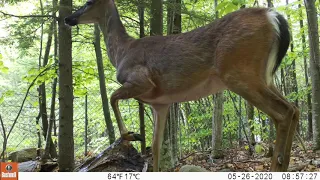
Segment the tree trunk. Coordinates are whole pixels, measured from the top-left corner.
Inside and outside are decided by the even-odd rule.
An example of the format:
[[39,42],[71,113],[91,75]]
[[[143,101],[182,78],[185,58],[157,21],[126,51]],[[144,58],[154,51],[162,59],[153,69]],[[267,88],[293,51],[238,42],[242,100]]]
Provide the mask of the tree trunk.
[[59,133],[58,140],[59,154],[58,161],[59,167],[59,171],[63,172],[68,171],[72,171],[74,166],[74,149],[73,126],[73,95],[72,72],[72,50],[71,29],[64,24],[64,18],[72,13],[72,0],[60,0],[59,13],[60,17],[59,24],[59,84]]
[[266,122],[261,116],[261,112],[262,111],[258,110],[259,121],[261,122],[261,128],[262,126],[261,135],[261,140],[264,141],[266,140],[265,136],[267,133],[267,129]]
[[[38,103],[39,101],[39,113],[36,119],[36,126],[38,138],[37,155],[37,156],[41,156],[41,154],[40,150],[42,145],[41,140],[41,128],[39,122],[41,116],[41,118],[43,123],[44,116],[43,118],[44,114],[43,110],[44,112],[45,110],[45,117],[46,115],[46,109],[43,109],[42,101],[43,97],[42,98],[43,94],[42,95],[43,90],[42,90],[43,88],[41,84],[38,89],[39,98]],[[42,62],[41,61],[42,57],[43,45],[43,40],[44,30],[43,25],[44,27],[44,22],[41,22],[41,26],[40,43],[39,53],[38,64],[38,69],[40,70]],[[40,2],[41,14],[43,15],[44,13],[42,0],[40,0]],[[44,136],[43,130],[42,133]]]
[[111,119],[109,106],[109,102],[107,94],[105,79],[103,64],[103,60],[102,56],[100,40],[100,30],[98,24],[95,24],[94,27],[94,37],[95,35],[94,45],[96,57],[97,66],[98,70],[99,78],[99,84],[101,97],[103,110],[105,122],[107,127],[108,134],[110,146],[115,140],[115,136],[114,127]]
[[[223,118],[223,98],[224,93],[222,92],[220,92],[215,95],[215,98],[213,98],[214,102],[214,106],[212,120],[212,153],[213,157],[217,158],[221,158],[223,156],[222,145],[222,132],[223,126],[222,128],[223,122],[222,124]],[[217,9],[218,1],[219,0],[215,0],[214,2],[215,8],[215,18],[218,19],[219,15],[219,13]]]
[[138,102],[139,108],[139,112],[140,128],[140,134],[143,138],[145,140],[141,142],[141,152],[142,154],[146,154],[146,143],[145,138],[146,140],[145,124],[145,113],[144,115],[145,108],[143,103],[142,102]]
[[[41,96],[41,109],[42,115],[41,113],[42,120],[43,134],[44,138],[46,141],[46,147],[45,149],[50,152],[51,157],[57,157],[57,154],[56,149],[53,142],[51,138],[51,130],[47,130],[49,129],[48,117],[47,112],[46,92],[46,86],[44,81],[40,86]],[[43,67],[45,67],[48,63],[50,51],[52,43],[54,21],[50,25],[50,29],[49,31],[48,38],[45,51],[43,62]],[[46,158],[49,158],[48,153],[49,152],[44,152],[45,156],[42,157]],[[49,136],[50,133],[50,138]]]
[[[145,108],[143,103],[142,102],[138,102],[139,106],[139,111],[140,129],[140,134],[144,140],[144,141],[141,142],[141,152],[142,154],[146,154],[146,143],[145,138],[146,140],[145,125],[145,118],[144,114]],[[143,38],[145,35],[144,22],[145,24],[144,17],[145,7],[144,2],[143,0],[139,0],[138,10],[139,16],[139,24],[140,34],[140,38]]]
[[[241,132],[243,122],[242,117],[242,109],[241,105],[242,101],[241,103],[242,98],[239,96],[238,95],[239,99],[239,104],[238,115],[237,113],[239,121],[238,126],[238,140],[239,146],[242,146],[243,144],[242,130]],[[246,130],[244,129],[243,129],[244,131]],[[236,104],[235,107],[236,109]]]
[[[52,96],[50,110],[50,117],[49,124],[47,132],[46,144],[44,156],[45,158],[48,157],[49,153],[48,155],[49,151],[51,155],[51,158],[57,158],[56,145],[53,143],[52,138],[52,131],[53,125],[55,121],[55,104],[56,94],[57,78],[55,78],[52,84]],[[54,149],[55,155],[53,152],[52,154],[52,149]]]
[[179,111],[179,103],[173,103],[169,110],[170,116],[169,115],[170,129],[169,127],[170,133],[170,138],[172,154],[173,163],[175,164],[178,160],[178,156],[177,151],[178,153],[177,135],[178,131]]
[[253,131],[254,133],[254,126],[253,128],[254,122],[254,108],[252,104],[250,104],[247,100],[246,102],[246,110],[247,118],[250,129],[251,144],[253,144],[254,146],[255,142],[255,137]]
[[223,122],[222,124],[223,118],[223,92],[220,92],[216,94],[214,100],[214,107],[212,123],[212,154],[214,158],[220,158],[223,156],[222,145],[222,128]]
[[282,67],[280,71],[281,71],[281,86],[282,84],[281,88],[282,86],[282,91],[285,96],[289,93],[287,93],[287,88],[285,78],[284,70]]
[[85,98],[85,117],[84,121],[85,119],[84,136],[84,142],[85,150],[84,155],[87,156],[88,154],[88,96],[86,93]]
[[269,7],[274,7],[272,0],[267,0],[268,6]]
[[[310,85],[308,71],[308,66],[306,52],[305,54],[306,46],[306,39],[304,29],[304,24],[302,10],[301,4],[299,3],[298,5],[300,13],[300,30],[301,36],[302,48],[304,63],[304,68],[305,84],[308,89],[311,86]],[[313,130],[312,127],[312,113],[311,96],[311,92],[308,90],[307,93],[307,125],[308,123],[307,132],[307,139],[310,140],[312,139]]]
[[41,130],[39,122],[41,115],[41,101],[39,98],[39,112],[37,117],[36,118],[36,127],[38,140],[37,149],[37,155],[38,157],[41,156],[41,152],[40,151],[42,143],[41,138]]
[[[169,0],[167,3],[167,34],[177,34],[181,33],[181,0]],[[173,103],[169,110],[169,119],[170,138],[172,154],[173,163],[176,163],[178,159],[177,155],[178,149],[177,139],[179,115],[179,103]]]
[[[293,93],[298,94],[298,88],[296,72],[296,62],[294,58],[292,62],[292,63],[287,69],[287,73],[288,75],[286,76],[289,83],[289,94]],[[293,54],[294,50],[294,41],[291,33],[290,35],[290,39],[292,39],[291,43],[290,44],[290,50]],[[292,32],[291,25],[291,19],[290,14],[287,14],[289,27],[289,31]],[[298,107],[298,97],[296,96],[294,100],[295,106]],[[297,130],[298,134],[300,130],[300,125],[298,122]],[[289,2],[288,0],[287,0],[286,1],[287,6]]]
[[320,150],[320,64],[319,41],[318,23],[317,14],[317,10],[315,6],[315,0],[304,0],[307,14],[308,24],[309,37],[310,59],[310,69],[312,89],[312,107],[313,129],[313,134],[314,148],[318,150],[319,148]]
[[[54,11],[53,15],[55,18],[53,22],[53,27],[54,45],[54,61],[57,66],[59,64],[58,57],[58,34],[56,17],[56,13],[58,9],[58,0],[53,0],[53,11]],[[57,136],[57,128],[56,124],[57,120],[55,118],[55,105],[56,93],[56,89],[58,80],[59,79],[55,78],[53,83],[52,94],[51,108],[50,119],[52,121],[53,125],[53,134],[56,138]],[[57,147],[57,140],[55,140],[54,143],[55,147]],[[55,73],[58,74],[58,73],[57,69]]]
[[267,157],[272,157],[273,155],[273,150],[274,152],[273,145],[274,144],[273,141],[275,138],[275,132],[273,122],[274,121],[270,118],[268,118],[269,124],[269,146],[268,150]]
[[150,30],[150,35],[163,35],[163,0],[152,0],[151,5],[151,13]]

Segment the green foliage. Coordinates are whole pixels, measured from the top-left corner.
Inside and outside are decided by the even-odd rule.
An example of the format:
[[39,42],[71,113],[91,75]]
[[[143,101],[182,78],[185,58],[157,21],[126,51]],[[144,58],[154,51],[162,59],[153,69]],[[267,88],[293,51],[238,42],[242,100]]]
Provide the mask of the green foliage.
[[2,94],[0,94],[0,105],[4,102],[5,98],[13,97],[14,95],[14,91],[10,90],[7,91]]
[[33,82],[36,78],[35,85],[40,85],[44,82],[50,82],[55,78],[57,77],[56,71],[56,67],[52,65],[47,65],[47,66],[39,68],[39,69],[34,68],[29,70],[27,76],[23,77],[23,81],[24,80],[29,83]]
[[2,54],[0,54],[0,72],[4,73],[8,73],[9,69],[9,68],[5,66],[2,60]]
[[234,11],[239,9],[239,8],[238,4],[239,5],[238,1],[235,0],[231,2],[227,1],[225,1],[219,4],[218,5],[216,10],[219,11],[220,14],[222,15],[227,14]]
[[265,151],[264,147],[262,145],[258,144],[256,145],[255,146],[255,152],[259,154],[263,154]]
[[0,4],[4,5],[5,4],[15,4],[19,2],[26,1],[24,0],[0,0]]

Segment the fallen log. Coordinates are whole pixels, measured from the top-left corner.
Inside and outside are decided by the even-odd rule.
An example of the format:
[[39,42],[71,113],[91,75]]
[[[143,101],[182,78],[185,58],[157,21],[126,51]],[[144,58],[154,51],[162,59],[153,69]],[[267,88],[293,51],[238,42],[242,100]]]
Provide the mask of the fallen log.
[[143,172],[147,171],[147,159],[140,154],[133,146],[130,142],[123,140],[121,138],[117,140],[105,150],[99,154],[95,157],[88,159],[74,170],[76,172]]

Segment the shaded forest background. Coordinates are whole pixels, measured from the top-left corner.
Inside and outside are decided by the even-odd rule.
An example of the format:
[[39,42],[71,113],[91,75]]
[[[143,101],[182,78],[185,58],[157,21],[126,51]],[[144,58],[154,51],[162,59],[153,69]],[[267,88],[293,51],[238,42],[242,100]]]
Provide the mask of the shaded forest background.
[[[109,97],[120,85],[116,80],[116,73],[106,54],[106,49],[98,27],[91,25],[83,25],[73,28],[65,26],[58,12],[62,6],[74,5],[66,11],[76,10],[85,2],[76,0],[41,0],[37,1],[19,0],[0,0],[0,112],[1,128],[0,144],[1,156],[5,159],[12,152],[28,148],[44,149],[46,146],[51,157],[58,157],[58,146],[64,146],[58,143],[59,127],[63,123],[59,116],[62,108],[69,115],[68,132],[72,131],[65,142],[68,154],[64,161],[72,159],[66,167],[73,166],[74,161],[102,151],[118,138],[119,134],[114,115],[109,104]],[[320,149],[320,89],[319,24],[320,1],[304,0],[285,1],[239,0],[228,1],[212,0],[135,0],[116,0],[121,19],[129,34],[136,38],[152,35],[165,35],[186,32],[209,23],[217,18],[244,7],[274,7],[288,19],[291,32],[292,43],[274,79],[276,85],[285,97],[300,108],[300,119],[297,131],[304,143],[298,142],[299,137],[294,148],[303,149],[302,144],[306,146],[308,152],[315,152]],[[275,130],[271,121],[266,115],[237,95],[228,91],[195,101],[173,104],[170,109],[163,147],[161,166],[165,169],[173,168],[181,159],[185,160],[191,154],[198,152],[209,152],[207,159],[214,159],[228,156],[229,150],[241,149],[251,155],[271,157],[275,136]],[[152,112],[149,106],[139,103],[135,100],[125,100],[120,102],[120,110],[129,131],[139,132],[145,136],[146,143],[133,143],[143,154],[151,145],[153,126]],[[64,91],[61,83],[66,77],[58,73],[63,51],[68,49],[61,31],[72,31],[72,82],[66,88],[72,89],[69,98],[71,104],[67,109],[60,107],[59,91]]]

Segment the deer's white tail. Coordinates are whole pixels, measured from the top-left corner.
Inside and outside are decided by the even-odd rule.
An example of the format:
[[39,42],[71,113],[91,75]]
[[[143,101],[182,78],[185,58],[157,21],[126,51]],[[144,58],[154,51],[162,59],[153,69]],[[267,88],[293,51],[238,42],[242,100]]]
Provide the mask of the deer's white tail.
[[268,85],[272,82],[272,78],[274,74],[280,65],[288,49],[290,42],[290,36],[288,24],[284,17],[277,12],[273,10],[269,10],[267,13],[267,16],[270,23],[271,23],[274,28],[274,32],[276,36],[277,37],[273,43],[272,48],[271,48],[268,60],[266,72],[266,79]]

